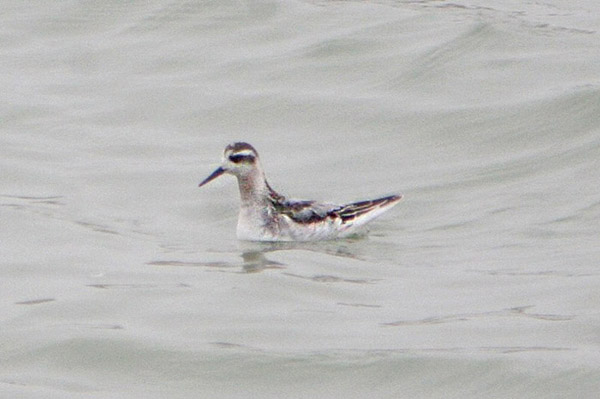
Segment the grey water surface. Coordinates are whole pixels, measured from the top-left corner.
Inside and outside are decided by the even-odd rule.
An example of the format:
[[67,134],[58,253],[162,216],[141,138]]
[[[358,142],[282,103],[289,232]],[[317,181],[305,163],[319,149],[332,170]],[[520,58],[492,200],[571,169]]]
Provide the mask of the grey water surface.
[[[423,1],[63,1],[39,2],[3,0],[0,23],[0,398],[597,398],[600,387],[600,7],[596,0],[495,1],[485,0]],[[247,140],[258,149],[271,185],[286,196],[342,203],[401,192],[406,198],[395,208],[371,224],[369,235],[349,240],[296,244],[263,244],[237,241],[235,231],[239,199],[235,179],[226,175],[199,189],[196,185],[218,165],[226,143]]]

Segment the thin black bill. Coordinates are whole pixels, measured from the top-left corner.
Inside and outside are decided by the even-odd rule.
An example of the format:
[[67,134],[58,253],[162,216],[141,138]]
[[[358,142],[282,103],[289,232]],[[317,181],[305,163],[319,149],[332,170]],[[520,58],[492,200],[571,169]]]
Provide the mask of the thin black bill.
[[222,175],[225,171],[226,170],[221,167],[219,167],[210,175],[204,180],[200,183],[198,187],[200,187],[208,183],[213,180]]

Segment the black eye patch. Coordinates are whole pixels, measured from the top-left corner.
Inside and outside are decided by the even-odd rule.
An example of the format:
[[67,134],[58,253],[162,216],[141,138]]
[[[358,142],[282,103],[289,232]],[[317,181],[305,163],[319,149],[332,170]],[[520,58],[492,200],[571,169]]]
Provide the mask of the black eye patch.
[[229,156],[229,160],[233,162],[233,163],[250,162],[250,163],[254,162],[254,156],[252,155],[243,155],[237,154],[239,155],[233,155]]

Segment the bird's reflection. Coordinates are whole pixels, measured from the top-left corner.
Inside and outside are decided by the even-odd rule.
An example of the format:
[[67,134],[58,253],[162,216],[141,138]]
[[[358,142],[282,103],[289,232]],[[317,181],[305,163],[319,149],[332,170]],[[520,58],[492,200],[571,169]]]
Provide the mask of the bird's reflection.
[[243,260],[242,268],[244,272],[250,273],[254,273],[269,269],[284,269],[286,264],[268,259],[267,254],[276,252],[298,250],[315,252],[339,257],[355,259],[360,259],[357,248],[350,246],[356,239],[347,239],[341,240],[323,242],[240,242],[241,256]]
[[268,259],[265,255],[265,252],[259,251],[248,251],[242,253],[241,256],[243,260],[242,268],[245,273],[255,273],[260,272],[267,269],[274,269],[283,268],[286,266],[284,264],[279,262]]
[[[217,259],[208,260],[202,259],[189,259],[189,253],[182,259],[156,259],[145,263],[150,266],[171,267],[195,267],[239,273],[256,273],[271,269],[285,269],[287,265],[278,261],[270,259],[269,255],[276,252],[295,251],[306,251],[319,253],[331,256],[354,259],[363,260],[359,254],[365,248],[357,241],[361,241],[365,238],[349,238],[341,240],[318,242],[246,242],[242,241],[237,244],[237,249],[231,249],[223,252],[217,251],[209,251],[213,253],[219,253],[226,254],[225,258],[241,256],[241,262]],[[168,247],[169,252],[180,253],[183,249],[179,247],[175,249]]]

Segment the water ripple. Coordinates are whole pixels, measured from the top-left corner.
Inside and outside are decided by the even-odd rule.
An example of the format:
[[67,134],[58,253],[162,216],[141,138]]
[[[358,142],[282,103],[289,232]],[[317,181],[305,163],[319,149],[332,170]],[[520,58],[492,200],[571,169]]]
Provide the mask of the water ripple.
[[569,321],[574,319],[575,315],[561,315],[553,314],[529,313],[526,311],[534,307],[532,306],[522,306],[496,311],[492,311],[475,313],[466,313],[432,317],[416,320],[402,320],[381,324],[385,326],[405,326],[426,325],[452,323],[492,317],[522,317],[547,321]]

